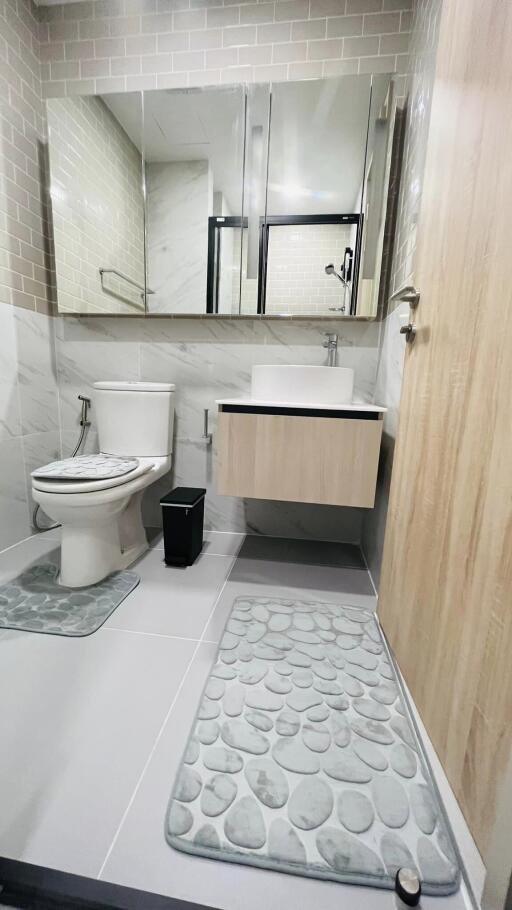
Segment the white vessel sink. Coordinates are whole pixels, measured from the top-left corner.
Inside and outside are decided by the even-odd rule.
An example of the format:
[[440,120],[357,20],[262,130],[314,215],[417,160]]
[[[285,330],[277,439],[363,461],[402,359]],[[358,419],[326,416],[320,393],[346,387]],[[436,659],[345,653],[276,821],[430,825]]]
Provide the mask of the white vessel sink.
[[354,379],[354,371],[350,368],[301,365],[260,365],[252,367],[252,376],[251,397],[259,401],[300,404],[348,404],[352,402]]

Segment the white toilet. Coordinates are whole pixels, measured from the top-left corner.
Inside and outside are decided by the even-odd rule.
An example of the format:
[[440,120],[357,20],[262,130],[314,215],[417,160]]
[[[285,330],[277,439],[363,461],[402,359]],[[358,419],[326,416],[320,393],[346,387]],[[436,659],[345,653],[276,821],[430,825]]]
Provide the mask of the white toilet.
[[126,568],[149,547],[140,511],[144,489],[170,470],[172,459],[175,385],[164,383],[135,382],[95,382],[93,404],[101,454],[54,463],[32,472],[32,491],[34,499],[50,518],[62,525],[60,584],[71,587],[81,587],[98,582],[113,571]]

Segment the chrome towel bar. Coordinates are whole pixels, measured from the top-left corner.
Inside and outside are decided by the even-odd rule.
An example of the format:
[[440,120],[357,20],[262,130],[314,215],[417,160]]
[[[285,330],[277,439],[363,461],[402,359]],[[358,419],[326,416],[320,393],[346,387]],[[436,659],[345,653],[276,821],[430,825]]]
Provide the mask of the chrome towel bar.
[[104,274],[113,274],[127,282],[142,292],[142,294],[154,294],[154,291],[141,285],[137,282],[132,279],[128,276],[121,272],[116,269],[110,268],[105,268],[99,267],[99,273],[101,277],[102,288],[103,286],[103,278]]

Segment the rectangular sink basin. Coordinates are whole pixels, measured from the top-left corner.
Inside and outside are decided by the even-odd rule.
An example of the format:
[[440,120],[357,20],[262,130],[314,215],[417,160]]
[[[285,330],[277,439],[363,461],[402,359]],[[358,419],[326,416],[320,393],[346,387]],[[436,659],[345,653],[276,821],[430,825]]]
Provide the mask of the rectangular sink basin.
[[251,398],[262,401],[296,404],[352,404],[354,378],[354,371],[350,368],[303,365],[259,365],[252,368]]

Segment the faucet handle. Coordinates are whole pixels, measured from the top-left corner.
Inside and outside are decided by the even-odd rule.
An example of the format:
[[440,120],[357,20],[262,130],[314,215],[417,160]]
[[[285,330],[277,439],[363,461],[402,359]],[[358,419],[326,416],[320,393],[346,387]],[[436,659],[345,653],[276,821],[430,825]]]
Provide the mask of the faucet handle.
[[338,340],[338,335],[337,333],[329,332],[323,332],[322,334],[327,338],[329,343],[333,343],[336,344]]

